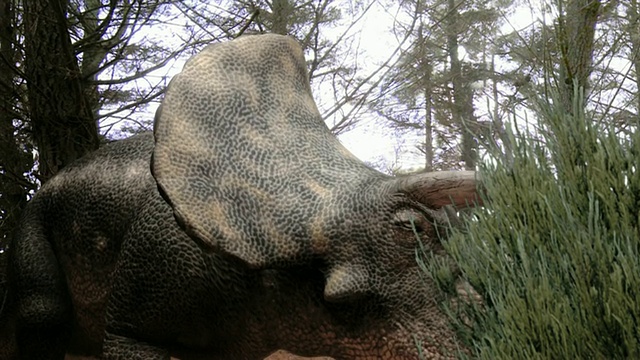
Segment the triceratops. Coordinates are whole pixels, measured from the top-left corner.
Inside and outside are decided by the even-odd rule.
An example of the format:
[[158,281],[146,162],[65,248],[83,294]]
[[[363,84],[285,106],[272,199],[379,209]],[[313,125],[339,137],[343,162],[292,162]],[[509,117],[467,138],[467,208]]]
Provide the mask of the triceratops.
[[22,359],[61,359],[66,352],[115,359],[260,359],[281,348],[303,356],[325,355],[340,359],[395,359],[444,358],[456,353],[456,339],[439,307],[441,297],[431,279],[422,273],[416,261],[417,233],[428,252],[445,255],[437,233],[445,205],[466,206],[477,198],[474,171],[424,173],[393,178],[369,167],[346,150],[324,124],[312,97],[302,49],[293,38],[276,35],[255,35],[209,46],[188,61],[181,73],[173,78],[155,120],[154,131],[110,144],[67,167],[45,184],[29,203],[10,251],[11,284],[16,313],[16,339]]

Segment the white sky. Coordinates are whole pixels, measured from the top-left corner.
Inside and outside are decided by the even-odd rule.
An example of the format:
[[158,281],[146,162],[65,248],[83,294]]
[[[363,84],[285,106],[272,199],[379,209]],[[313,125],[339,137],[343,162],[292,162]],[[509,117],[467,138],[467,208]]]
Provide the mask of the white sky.
[[[373,163],[383,161],[389,166],[393,166],[394,159],[400,154],[402,168],[412,168],[421,166],[423,162],[421,158],[411,154],[403,143],[403,139],[399,138],[387,128],[372,118],[365,118],[359,122],[355,128],[339,136],[340,141],[355,155],[364,161]],[[388,58],[396,48],[398,42],[391,32],[394,19],[398,12],[398,8],[383,8],[380,3],[376,2],[364,18],[359,28],[360,34],[360,48],[364,55],[361,63],[363,74],[374,70],[378,64]]]

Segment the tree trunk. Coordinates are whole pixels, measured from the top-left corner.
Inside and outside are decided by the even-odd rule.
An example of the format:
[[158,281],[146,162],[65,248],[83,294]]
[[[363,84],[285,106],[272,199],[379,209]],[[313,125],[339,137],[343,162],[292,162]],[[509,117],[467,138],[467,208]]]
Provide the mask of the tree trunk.
[[62,168],[83,155],[97,148],[99,144],[97,124],[93,116],[87,94],[82,87],[77,59],[73,51],[66,23],[66,10],[69,2],[62,0],[30,0],[24,2],[25,40],[25,73],[27,81],[30,112],[34,139],[38,149],[39,159],[38,165],[42,183],[47,180]]
[[423,76],[424,81],[423,90],[424,88],[425,106],[425,121],[424,125],[425,129],[425,144],[424,148],[425,160],[425,171],[433,171],[434,156],[433,139],[433,122],[432,109],[433,105],[432,100],[432,94],[433,90],[431,84],[432,67],[428,63],[425,67],[425,72]]
[[424,146],[425,164],[425,171],[429,172],[433,170],[434,157],[433,138],[433,114],[432,110],[433,104],[432,102],[433,98],[432,76],[433,68],[431,62],[426,53],[427,41],[427,36],[425,36],[422,21],[418,30],[418,39],[417,43],[420,48],[420,52],[419,61],[422,79],[422,87],[424,98],[424,106],[425,116],[424,120],[425,142]]
[[[636,85],[640,90],[640,13],[637,0],[631,0],[627,10],[628,22],[629,22],[628,26],[631,45],[631,60],[635,71]],[[636,96],[636,114],[637,124],[640,124],[640,91],[637,91]]]
[[16,138],[16,129],[14,125],[18,117],[15,111],[18,100],[15,79],[16,73],[14,69],[17,51],[16,40],[15,11],[13,0],[0,0],[0,340],[0,359],[17,359],[17,352],[14,335],[15,329],[14,312],[11,305],[7,282],[7,254],[6,250],[10,244],[11,238],[17,226],[20,215],[27,201],[27,193],[31,184],[26,180],[24,174],[28,172],[34,164],[31,155],[26,146],[20,146]]
[[[499,82],[496,75],[497,73],[495,66],[495,55],[491,55],[490,69],[492,85],[492,93],[494,101],[493,104],[493,126],[498,135],[500,142],[499,146],[502,148],[503,160],[508,166],[512,166],[514,160],[513,158],[514,154],[513,150],[514,144],[512,144],[500,111],[499,93],[498,86]],[[517,93],[513,96],[517,95]]]
[[293,7],[289,0],[272,0],[272,27],[271,31],[276,34],[287,35],[289,34],[289,24],[291,21],[291,17],[293,14]]
[[17,132],[14,124],[19,123],[18,114],[14,113],[18,99],[18,94],[14,80],[16,73],[13,67],[16,62],[16,38],[15,27],[13,23],[14,11],[12,0],[0,0],[0,195],[0,249],[4,249],[7,245],[10,237],[17,225],[20,214],[27,201],[27,196],[32,184],[26,179],[24,174],[31,170],[33,163],[32,156],[27,147],[20,145],[20,141],[16,138]]
[[457,6],[455,0],[448,0],[448,8],[446,25],[448,52],[451,64],[451,78],[453,94],[452,119],[454,123],[460,124],[462,136],[461,153],[461,159],[464,163],[466,169],[471,170],[475,169],[477,147],[474,134],[474,126],[475,121],[473,113],[473,99],[471,88],[465,83],[462,68],[462,64],[458,56],[458,51],[459,17]]
[[[83,75],[82,83],[93,119],[98,119],[100,107],[100,96],[96,85],[90,83],[98,78],[100,66],[106,57],[107,51],[113,44],[107,42],[101,39],[101,32],[99,14],[100,10],[104,10],[99,0],[85,0],[84,5],[86,9],[83,15],[82,23],[84,32],[83,36],[84,44],[82,54],[82,61],[80,71]],[[78,8],[78,13],[82,10]]]
[[[601,4],[599,0],[567,0],[558,2],[559,11],[561,15],[557,29],[558,33],[558,39],[561,52],[560,77],[560,82],[559,86],[564,108],[569,113],[573,113],[574,94],[577,94],[583,98],[588,93],[589,83],[589,77],[592,71],[592,63],[595,29]],[[561,8],[566,4],[566,12]],[[576,93],[574,86],[579,87]]]

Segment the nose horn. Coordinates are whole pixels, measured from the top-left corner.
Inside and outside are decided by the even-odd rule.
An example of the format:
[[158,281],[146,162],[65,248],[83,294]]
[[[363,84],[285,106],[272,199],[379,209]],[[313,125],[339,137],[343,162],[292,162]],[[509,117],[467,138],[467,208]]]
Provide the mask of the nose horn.
[[438,209],[448,205],[451,205],[458,209],[474,206],[483,206],[483,198],[479,196],[478,189],[481,185],[478,173],[474,171],[442,171],[440,172],[433,172],[421,173],[398,178],[397,180],[397,191],[403,193],[433,209]]

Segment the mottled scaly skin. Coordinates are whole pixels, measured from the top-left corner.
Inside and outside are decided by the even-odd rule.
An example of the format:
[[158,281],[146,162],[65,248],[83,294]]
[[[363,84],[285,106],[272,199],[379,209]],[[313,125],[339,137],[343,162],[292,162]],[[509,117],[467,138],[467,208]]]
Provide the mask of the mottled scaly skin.
[[115,359],[261,359],[280,348],[302,356],[326,355],[339,359],[417,359],[419,341],[427,358],[449,358],[456,349],[454,336],[437,304],[442,300],[429,278],[421,274],[415,259],[416,238],[410,224],[415,224],[427,249],[444,256],[433,222],[442,220],[440,208],[450,201],[461,203],[469,199],[467,177],[448,180],[452,175],[392,178],[368,168],[342,147],[322,122],[310,94],[302,52],[291,38],[267,34],[209,47],[192,59],[172,82],[155,124],[155,135],[145,134],[108,145],[64,170],[45,185],[28,206],[11,251],[11,280],[17,306],[17,339],[23,359],[60,359],[65,352],[100,355]]

